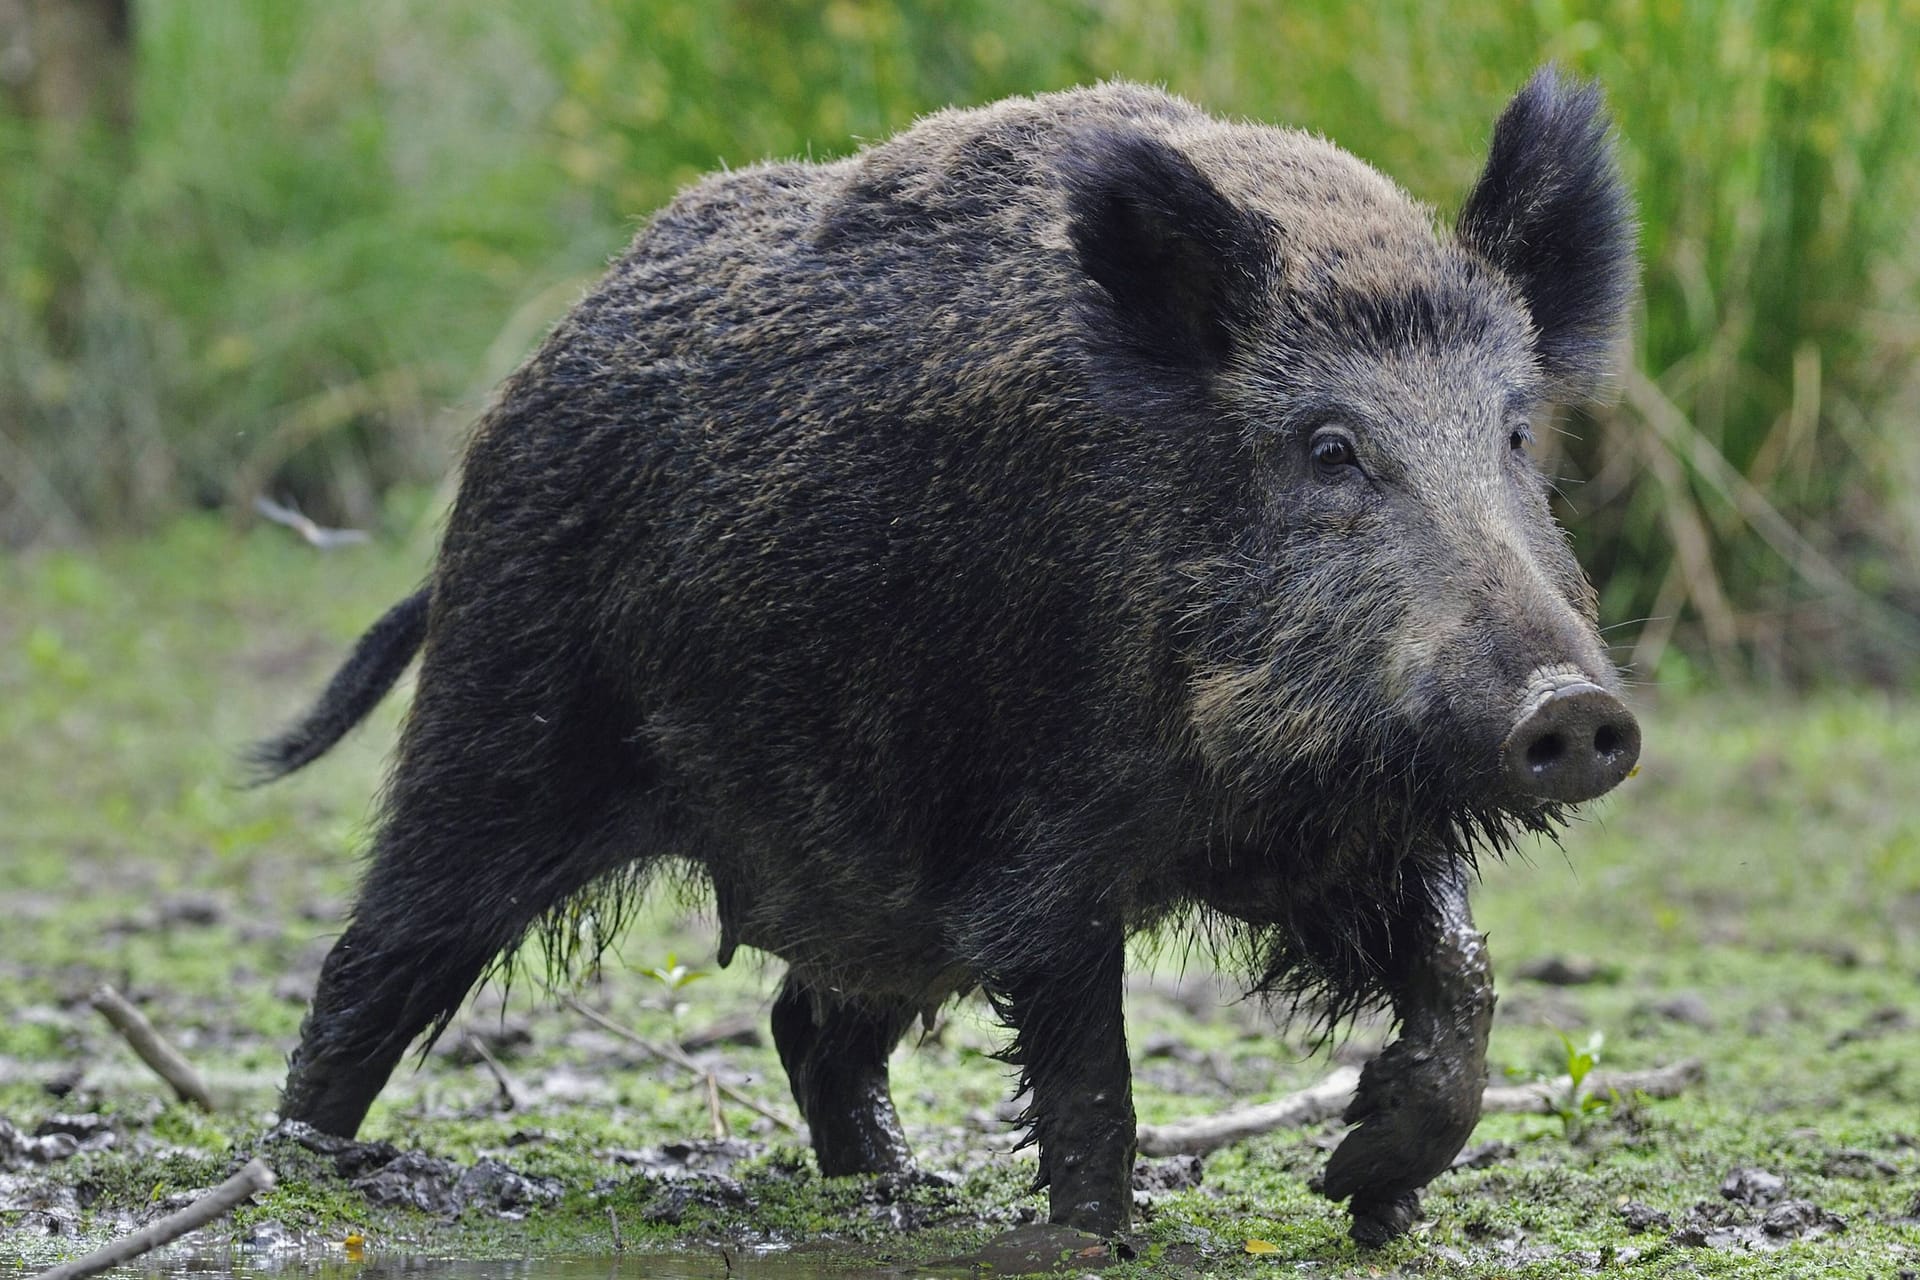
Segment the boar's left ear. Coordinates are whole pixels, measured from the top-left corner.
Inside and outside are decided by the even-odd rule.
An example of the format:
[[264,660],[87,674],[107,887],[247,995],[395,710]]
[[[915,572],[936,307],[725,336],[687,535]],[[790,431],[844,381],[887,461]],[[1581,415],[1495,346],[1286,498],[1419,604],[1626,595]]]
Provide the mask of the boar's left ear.
[[1518,288],[1536,327],[1539,361],[1561,399],[1589,397],[1608,376],[1636,277],[1635,232],[1629,204],[1616,167],[1605,108],[1597,85],[1567,81],[1550,65],[1538,71],[1509,104],[1496,124],[1486,167],[1460,213],[1456,229],[1460,239],[1506,273]]
[[1227,199],[1187,156],[1159,138],[1100,128],[1076,135],[1062,169],[1067,191],[1068,232],[1084,272],[1102,288],[1111,308],[1103,328],[1150,364],[1186,372],[1212,372],[1231,354],[1238,335],[1250,324],[1269,275],[1272,251],[1265,223]]

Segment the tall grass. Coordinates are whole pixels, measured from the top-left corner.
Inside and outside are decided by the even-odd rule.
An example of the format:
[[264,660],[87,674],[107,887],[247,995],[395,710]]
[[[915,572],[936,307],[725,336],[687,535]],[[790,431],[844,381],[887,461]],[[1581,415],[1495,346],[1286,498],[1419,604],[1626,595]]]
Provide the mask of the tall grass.
[[16,541],[140,524],[183,502],[241,501],[270,485],[330,519],[366,520],[385,484],[440,472],[480,400],[652,208],[701,171],[773,155],[838,155],[935,107],[1120,75],[1162,82],[1216,110],[1316,128],[1373,161],[1446,212],[1473,180],[1492,116],[1531,68],[1550,57],[1607,85],[1642,215],[1647,278],[1634,366],[1617,407],[1569,425],[1560,458],[1572,523],[1628,657],[1672,676],[1697,663],[1893,674],[1912,660],[1920,602],[1920,382],[1920,3],[1659,0],[1444,7],[1399,0],[1286,4],[1256,0],[936,0],[794,4],[778,0],[558,0],[531,6],[444,5],[423,0],[149,0],[138,8],[137,125],[128,160],[0,114],[0,538]]

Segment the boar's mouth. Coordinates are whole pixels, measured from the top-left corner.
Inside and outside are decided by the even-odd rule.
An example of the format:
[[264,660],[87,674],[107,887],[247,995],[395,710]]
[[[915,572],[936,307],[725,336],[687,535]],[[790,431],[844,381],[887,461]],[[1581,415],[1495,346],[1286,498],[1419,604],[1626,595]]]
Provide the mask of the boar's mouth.
[[1638,723],[1619,698],[1578,672],[1550,671],[1536,675],[1500,751],[1503,780],[1515,795],[1531,801],[1570,804],[1594,799],[1613,789],[1636,768],[1642,740]]

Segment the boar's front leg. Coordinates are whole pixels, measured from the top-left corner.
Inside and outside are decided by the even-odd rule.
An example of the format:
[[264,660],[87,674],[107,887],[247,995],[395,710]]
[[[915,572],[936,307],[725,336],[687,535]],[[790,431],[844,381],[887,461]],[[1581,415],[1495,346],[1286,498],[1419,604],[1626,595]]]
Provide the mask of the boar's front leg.
[[1320,1186],[1323,1194],[1335,1200],[1351,1197],[1352,1237],[1361,1244],[1378,1245],[1406,1231],[1418,1210],[1418,1190],[1449,1166],[1478,1122],[1486,1076],[1486,1052],[1495,998],[1484,938],[1472,924],[1464,869],[1455,867],[1429,881],[1429,910],[1412,918],[1402,936],[1413,944],[1391,993],[1400,1037],[1365,1067],[1345,1120],[1359,1124],[1332,1154]]
[[1100,920],[1083,925],[1084,947],[1062,962],[987,984],[997,1007],[1016,1033],[1009,1059],[1021,1067],[1023,1083],[1031,1090],[1031,1139],[1041,1151],[1038,1184],[1049,1188],[1050,1220],[1111,1238],[1129,1227],[1136,1127],[1123,1016],[1124,935],[1117,922]]

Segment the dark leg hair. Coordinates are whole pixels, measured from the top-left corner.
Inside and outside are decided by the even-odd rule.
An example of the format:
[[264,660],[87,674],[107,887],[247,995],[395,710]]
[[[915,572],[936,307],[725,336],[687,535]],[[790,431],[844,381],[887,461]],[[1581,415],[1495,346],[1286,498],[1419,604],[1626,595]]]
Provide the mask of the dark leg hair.
[[1050,1220],[1109,1236],[1124,1231],[1129,1224],[1136,1131],[1123,1013],[1124,935],[1116,922],[1093,921],[1086,926],[1087,948],[1067,963],[1043,972],[1029,972],[993,982],[988,988],[998,1010],[1016,1034],[1007,1059],[1021,1067],[1023,1083],[1031,1090],[1031,1139],[1040,1146],[1040,1184],[1049,1187]]
[[325,961],[312,1004],[302,1025],[301,1041],[289,1059],[289,1071],[279,1108],[282,1119],[300,1120],[328,1133],[352,1137],[410,1043],[430,1025],[452,1015],[494,956],[477,938],[451,948],[423,939],[397,938],[356,923],[343,934]]
[[911,1155],[889,1095],[887,1058],[914,1018],[913,1009],[820,993],[789,974],[776,998],[771,1017],[773,1037],[795,1098],[807,1122],[821,1172],[830,1176],[901,1171],[911,1167]]
[[650,849],[643,812],[645,769],[620,738],[621,717],[611,701],[578,687],[544,687],[541,676],[570,669],[566,661],[515,665],[505,645],[475,629],[482,643],[429,647],[418,693],[384,802],[380,832],[348,928],[328,956],[290,1068],[280,1113],[336,1134],[352,1136],[405,1050],[422,1032],[443,1030],[473,986],[499,956],[515,948],[540,918],[608,872]]

